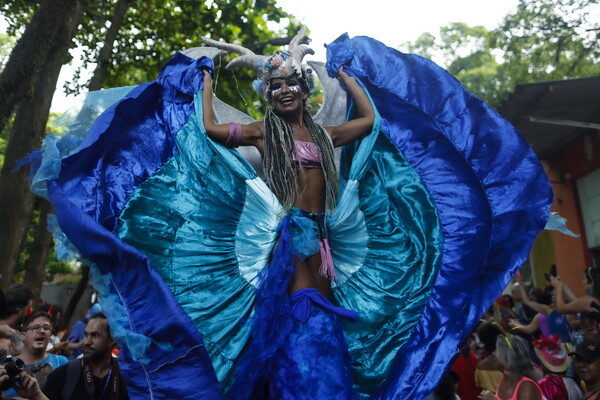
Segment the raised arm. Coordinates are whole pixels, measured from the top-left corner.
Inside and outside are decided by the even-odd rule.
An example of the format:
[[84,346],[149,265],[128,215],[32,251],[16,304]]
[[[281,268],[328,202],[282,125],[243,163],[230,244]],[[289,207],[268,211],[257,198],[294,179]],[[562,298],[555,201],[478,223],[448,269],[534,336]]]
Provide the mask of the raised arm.
[[339,126],[330,126],[325,128],[330,135],[332,139],[334,146],[337,147],[350,143],[370,133],[373,125],[375,114],[370,99],[354,78],[350,76],[340,66],[339,73],[339,79],[346,87],[356,106],[360,118],[349,121]]
[[562,314],[572,314],[582,312],[586,312],[595,311],[591,304],[595,299],[591,296],[584,296],[569,302],[566,301],[564,290],[564,283],[558,275],[557,277],[551,276],[551,284],[555,287],[556,303],[556,310]]
[[540,303],[530,300],[526,292],[524,282],[519,278],[517,278],[519,283],[519,289],[521,293],[521,299],[522,303],[526,305],[538,313],[541,313],[545,315],[549,315],[552,311],[551,306]]
[[539,330],[540,328],[539,318],[540,314],[538,313],[528,325],[522,325],[515,320],[510,320],[509,323],[512,327],[511,331],[514,330],[519,330],[519,331],[527,334],[531,334]]
[[[235,124],[221,124],[217,123],[214,109],[213,100],[212,79],[209,73],[205,70],[204,75],[204,87],[202,95],[203,105],[203,123],[208,136],[215,141],[225,145],[232,147],[253,145],[258,148],[261,153],[263,152],[262,144],[263,132],[263,123],[259,121],[249,124],[239,124],[236,128]],[[239,140],[228,140],[231,134],[235,135],[236,129],[238,129]]]

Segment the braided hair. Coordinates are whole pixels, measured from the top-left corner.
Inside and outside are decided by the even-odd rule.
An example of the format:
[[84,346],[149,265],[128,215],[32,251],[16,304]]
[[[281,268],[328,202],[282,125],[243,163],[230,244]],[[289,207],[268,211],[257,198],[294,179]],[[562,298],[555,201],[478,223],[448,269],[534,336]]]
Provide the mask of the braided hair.
[[[292,207],[300,190],[292,155],[295,151],[294,137],[292,128],[279,112],[269,107],[264,122],[265,132],[264,136],[265,146],[265,155],[263,163],[271,188],[282,204],[286,213]],[[333,145],[324,128],[315,122],[309,112],[305,108],[303,116],[304,122],[310,133],[314,143],[318,146],[321,158],[321,166],[325,177],[326,187],[326,209],[330,211],[335,209],[339,190],[337,172],[335,161]]]

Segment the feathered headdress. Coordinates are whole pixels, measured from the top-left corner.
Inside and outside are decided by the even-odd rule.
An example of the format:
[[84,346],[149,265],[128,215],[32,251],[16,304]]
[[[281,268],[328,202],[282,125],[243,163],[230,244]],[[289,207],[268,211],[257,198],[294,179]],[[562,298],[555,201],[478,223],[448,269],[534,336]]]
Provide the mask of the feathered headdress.
[[258,55],[248,49],[240,45],[236,45],[217,41],[204,37],[201,38],[206,44],[229,52],[240,54],[240,56],[232,60],[226,67],[227,70],[238,67],[246,67],[254,69],[257,73],[257,79],[254,85],[255,90],[268,98],[270,82],[274,78],[284,78],[294,74],[306,85],[306,89],[310,91],[314,88],[314,80],[311,69],[301,63],[306,54],[314,54],[314,52],[308,45],[299,43],[306,37],[306,28],[303,26],[290,42],[287,51],[276,50],[272,56]]

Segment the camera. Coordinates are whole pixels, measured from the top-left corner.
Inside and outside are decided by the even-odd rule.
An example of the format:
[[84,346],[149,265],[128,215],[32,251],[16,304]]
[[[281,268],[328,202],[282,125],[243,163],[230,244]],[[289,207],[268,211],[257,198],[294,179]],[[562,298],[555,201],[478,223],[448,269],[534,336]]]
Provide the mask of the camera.
[[24,370],[25,366],[24,362],[20,358],[9,356],[0,357],[0,366],[3,366],[6,370],[9,379],[0,386],[0,390],[4,391],[10,388],[18,381],[20,372]]

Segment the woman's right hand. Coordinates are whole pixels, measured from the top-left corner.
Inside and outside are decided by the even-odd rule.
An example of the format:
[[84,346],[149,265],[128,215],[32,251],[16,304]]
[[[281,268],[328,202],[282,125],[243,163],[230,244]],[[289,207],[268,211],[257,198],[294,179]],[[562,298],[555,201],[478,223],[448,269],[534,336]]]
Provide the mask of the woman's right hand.
[[487,390],[484,390],[479,394],[478,399],[483,400],[495,400],[495,396],[492,392]]

